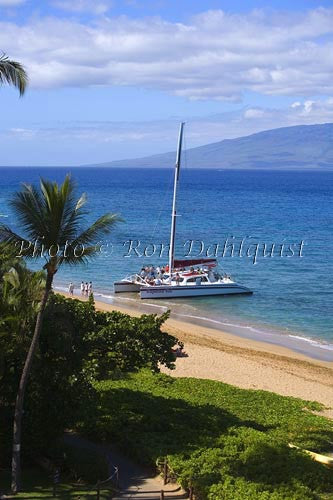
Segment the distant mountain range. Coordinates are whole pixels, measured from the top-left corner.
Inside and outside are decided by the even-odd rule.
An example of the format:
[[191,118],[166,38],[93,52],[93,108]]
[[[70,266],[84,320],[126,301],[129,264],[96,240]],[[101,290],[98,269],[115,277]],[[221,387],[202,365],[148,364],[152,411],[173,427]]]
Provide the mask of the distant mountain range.
[[[316,125],[306,125],[287,127],[269,130],[239,138],[229,139],[190,149],[186,151],[186,162],[188,167],[196,168],[247,169],[323,169],[333,168],[333,123]],[[94,166],[117,167],[139,167],[143,168],[172,167],[175,161],[175,151],[136,159],[128,159],[99,164]]]

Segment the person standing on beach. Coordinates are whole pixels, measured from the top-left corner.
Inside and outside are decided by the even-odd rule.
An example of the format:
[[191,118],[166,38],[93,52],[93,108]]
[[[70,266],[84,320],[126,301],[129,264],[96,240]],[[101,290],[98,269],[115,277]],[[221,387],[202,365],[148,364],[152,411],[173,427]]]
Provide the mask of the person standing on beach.
[[92,295],[92,283],[90,280],[88,287],[88,292],[89,296]]
[[72,282],[71,283],[70,281],[68,290],[71,297],[72,295],[73,297],[74,290],[74,286]]
[[83,281],[82,280],[80,288],[81,290],[81,295],[84,296],[85,286]]
[[86,282],[84,288],[84,295],[87,296],[88,296],[89,288],[88,282]]

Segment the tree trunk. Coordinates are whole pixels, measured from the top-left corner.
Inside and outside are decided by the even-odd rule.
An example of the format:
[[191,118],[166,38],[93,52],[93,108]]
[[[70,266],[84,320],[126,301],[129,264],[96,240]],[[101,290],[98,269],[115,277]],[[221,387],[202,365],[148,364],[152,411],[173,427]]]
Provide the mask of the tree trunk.
[[42,325],[44,312],[53,281],[53,273],[49,272],[47,274],[45,289],[37,317],[33,336],[25,362],[20,381],[16,398],[14,418],[13,433],[12,462],[12,480],[11,489],[14,494],[20,490],[21,474],[21,436],[22,424],[23,410],[25,391],[32,365],[32,362],[37,348]]

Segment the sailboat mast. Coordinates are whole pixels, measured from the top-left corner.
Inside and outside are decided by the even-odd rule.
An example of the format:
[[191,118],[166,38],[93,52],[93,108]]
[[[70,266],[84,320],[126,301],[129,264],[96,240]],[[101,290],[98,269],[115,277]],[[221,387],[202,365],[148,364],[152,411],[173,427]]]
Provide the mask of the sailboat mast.
[[175,167],[174,184],[173,196],[172,211],[171,228],[170,239],[169,262],[169,270],[170,278],[171,280],[171,275],[173,268],[174,263],[175,243],[176,218],[176,205],[177,191],[181,161],[181,157],[183,134],[183,130],[185,123],[181,121],[180,125],[177,150]]

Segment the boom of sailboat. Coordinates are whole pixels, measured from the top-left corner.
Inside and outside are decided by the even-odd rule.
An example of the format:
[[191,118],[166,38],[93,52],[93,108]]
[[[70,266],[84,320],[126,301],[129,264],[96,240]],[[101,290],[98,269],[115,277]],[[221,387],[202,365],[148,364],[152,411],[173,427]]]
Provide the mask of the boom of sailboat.
[[217,270],[217,259],[175,259],[176,220],[177,216],[176,206],[177,202],[177,193],[180,175],[181,159],[184,125],[183,121],[180,125],[174,175],[173,199],[172,206],[170,238],[169,261],[167,265],[155,267],[151,266],[142,268],[138,273],[127,277],[120,281],[114,283],[114,293],[131,292],[138,292],[142,299],[154,299],[195,297],[215,295],[246,294],[253,293],[250,289],[232,280],[230,276]]

